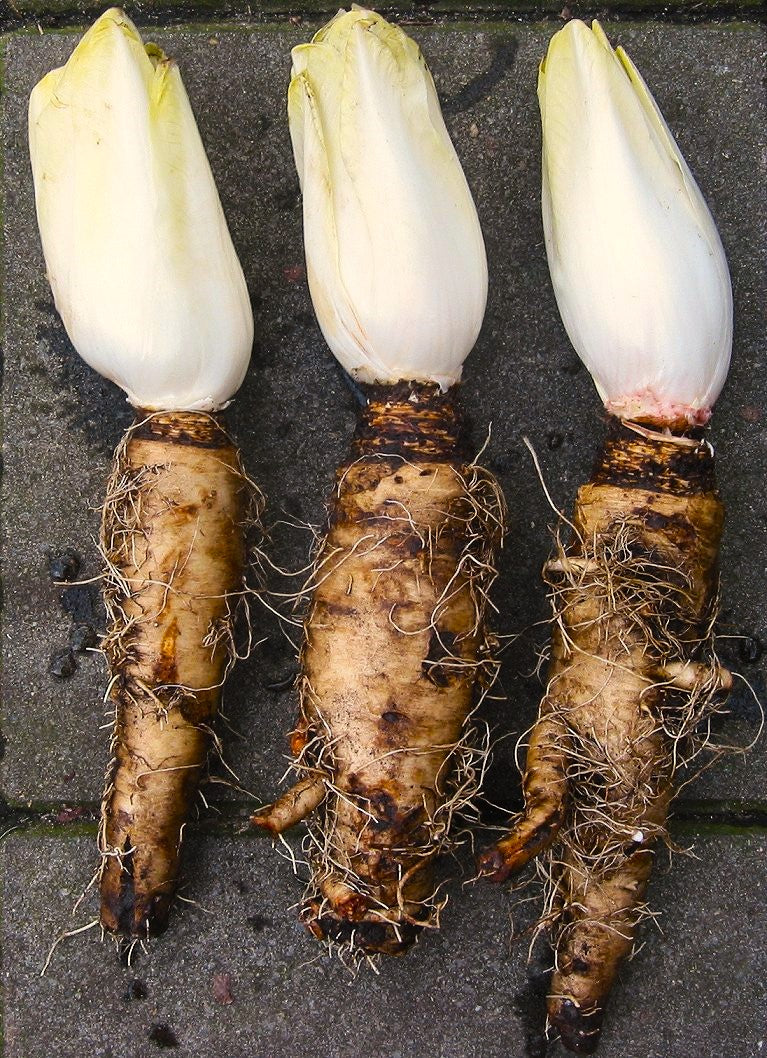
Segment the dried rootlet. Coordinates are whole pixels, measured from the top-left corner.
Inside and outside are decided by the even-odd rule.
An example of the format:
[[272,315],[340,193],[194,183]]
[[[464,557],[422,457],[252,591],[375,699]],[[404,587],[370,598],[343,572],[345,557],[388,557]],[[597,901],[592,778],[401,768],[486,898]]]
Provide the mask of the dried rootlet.
[[235,633],[238,611],[247,607],[246,530],[258,519],[260,496],[241,468],[239,454],[213,415],[190,412],[149,413],[134,425],[117,449],[102,520],[101,545],[106,564],[104,595],[109,619],[104,648],[111,671],[109,694],[116,710],[112,754],[103,800],[101,830],[101,924],[106,930],[141,938],[164,930],[178,874],[181,837],[214,736],[212,727],[225,677],[236,656]]
[[666,836],[666,820],[677,768],[701,747],[700,727],[730,687],[730,676],[718,664],[711,635],[717,600],[717,559],[723,511],[716,492],[711,446],[693,438],[640,434],[616,423],[589,484],[578,490],[570,547],[559,550],[544,568],[555,616],[548,688],[530,738],[523,784],[526,806],[507,837],[481,857],[484,872],[501,880],[541,853],[539,871],[546,880],[545,910],[540,922],[551,930],[556,957],[548,1004],[549,1019],[569,1049],[590,1054],[597,1045],[605,1003],[621,961],[632,951],[636,927],[646,910],[644,899],[656,841]]
[[434,386],[406,384],[375,388],[358,427],[350,460],[340,470],[329,514],[329,530],[318,554],[302,651],[301,714],[291,741],[300,782],[277,802],[254,817],[255,823],[277,834],[312,812],[307,843],[311,876],[301,916],[314,934],[351,952],[404,952],[424,926],[436,924],[439,906],[434,860],[449,845],[454,814],[467,807],[478,788],[484,754],[470,718],[480,689],[491,684],[495,671],[486,628],[487,594],[495,575],[492,558],[502,538],[504,509],[498,488],[490,473],[460,458],[459,422],[450,394],[442,396]]

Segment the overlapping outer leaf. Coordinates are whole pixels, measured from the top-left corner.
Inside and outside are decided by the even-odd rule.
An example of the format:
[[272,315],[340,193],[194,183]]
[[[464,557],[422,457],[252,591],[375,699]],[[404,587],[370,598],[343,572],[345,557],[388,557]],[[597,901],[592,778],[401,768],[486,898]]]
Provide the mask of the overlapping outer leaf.
[[543,216],[550,271],[561,316],[572,343],[592,375],[608,410],[622,417],[705,423],[726,379],[732,344],[732,297],[728,267],[716,227],[700,191],[642,77],[620,47],[615,53],[597,22],[590,28],[575,19],[553,37],[540,73],[538,88],[543,130]]
[[249,363],[254,324],[243,274],[230,237],[210,168],[177,66],[153,45],[144,46],[135,27],[119,9],[111,9],[100,17],[82,39],[65,65],[44,77],[31,93],[29,112],[29,134],[38,219],[48,274],[58,310],[76,350],[93,368],[122,387],[132,404],[146,409],[213,410],[225,404],[238,389]]
[[435,381],[445,388],[460,379],[462,364],[475,342],[482,323],[487,295],[487,268],[483,240],[474,203],[442,117],[434,84],[416,43],[370,10],[356,8],[339,14],[307,44],[294,49],[288,108],[293,148],[304,199],[304,232],[308,279],[315,310],[326,341],[342,365],[363,383],[393,383],[399,380]]

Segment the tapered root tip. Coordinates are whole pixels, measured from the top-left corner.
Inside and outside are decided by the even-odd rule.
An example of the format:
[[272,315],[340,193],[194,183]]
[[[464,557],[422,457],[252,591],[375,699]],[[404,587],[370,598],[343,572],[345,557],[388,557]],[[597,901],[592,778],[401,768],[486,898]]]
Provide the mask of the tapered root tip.
[[321,776],[311,775],[299,781],[272,804],[262,807],[251,816],[251,824],[267,831],[274,835],[280,834],[303,820],[322,803],[326,795],[325,781]]
[[579,1054],[591,1054],[595,1052],[599,1043],[603,1017],[603,1008],[582,1009],[572,999],[556,997],[549,1000],[548,1009],[549,1022],[559,1033],[562,1044],[570,1051]]
[[251,825],[275,835],[280,832],[271,815],[271,805],[266,808],[258,811],[250,816],[250,821]]
[[494,882],[502,882],[521,870],[532,860],[551,845],[560,830],[562,818],[562,808],[556,805],[554,810],[550,810],[541,819],[536,816],[524,817],[516,826],[510,835],[479,855],[477,862],[480,876]]
[[140,903],[114,902],[102,894],[100,914],[100,924],[104,930],[115,935],[131,939],[145,939],[163,934],[168,926],[172,897],[166,894],[158,894]]
[[173,897],[171,892],[137,893],[131,873],[120,866],[116,859],[108,862],[102,875],[100,891],[100,924],[105,931],[129,939],[145,939],[163,934],[167,929]]
[[423,927],[419,924],[407,921],[392,922],[383,920],[369,912],[370,917],[359,917],[354,920],[342,917],[332,910],[324,900],[309,900],[302,909],[300,917],[303,923],[317,939],[336,944],[372,955],[376,954],[403,955],[416,941]]
[[506,881],[514,871],[514,863],[506,858],[500,848],[496,845],[482,852],[477,858],[477,865],[479,876],[484,879],[498,883]]

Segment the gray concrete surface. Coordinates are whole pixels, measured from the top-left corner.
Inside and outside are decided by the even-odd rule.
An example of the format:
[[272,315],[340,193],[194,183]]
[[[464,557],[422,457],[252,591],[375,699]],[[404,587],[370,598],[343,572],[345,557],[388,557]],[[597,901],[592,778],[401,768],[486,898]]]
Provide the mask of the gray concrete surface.
[[[163,1041],[148,1039],[152,1024],[168,1023],[185,1053],[230,1056],[488,1056],[544,1053],[525,1033],[537,1001],[526,983],[523,944],[507,955],[509,897],[487,886],[456,892],[440,936],[427,939],[412,956],[352,981],[341,968],[320,958],[287,909],[301,888],[268,844],[209,833],[190,845],[189,893],[212,913],[186,910],[163,941],[128,975],[91,933],[62,945],[47,978],[36,978],[45,952],[93,865],[93,838],[68,837],[62,804],[89,810],[98,803],[107,753],[99,655],[83,656],[74,677],[59,681],[48,673],[51,655],[66,645],[73,621],[101,623],[97,583],[65,588],[51,583],[46,558],[71,546],[82,556],[82,579],[97,577],[97,513],[112,451],[131,416],[119,392],[80,364],[53,309],[37,237],[25,133],[26,100],[34,81],[69,54],[72,36],[21,34],[4,39],[2,115],[4,257],[3,512],[2,726],[6,744],[1,791],[13,807],[47,811],[47,835],[17,831],[5,841],[2,907],[6,1021],[5,1056],[155,1055]],[[521,440],[526,434],[537,448],[552,495],[565,509],[588,472],[601,431],[599,403],[561,328],[549,284],[539,213],[539,136],[534,74],[552,27],[493,22],[481,25],[410,26],[430,61],[483,224],[490,263],[490,300],[483,334],[466,367],[464,399],[478,449],[493,422],[487,458],[506,490],[513,519],[498,585],[500,633],[532,629],[506,649],[503,684],[508,699],[485,710],[499,734],[520,734],[534,718],[541,686],[530,673],[546,630],[533,625],[547,613],[537,573],[548,551],[552,518]],[[269,497],[269,518],[320,523],[333,468],[343,456],[354,422],[354,403],[315,325],[302,271],[301,212],[283,110],[289,47],[311,35],[312,22],[300,26],[170,29],[151,33],[181,64],[253,299],[258,336],[250,374],[228,417],[252,473]],[[762,30],[747,24],[685,26],[639,23],[611,27],[645,74],[717,218],[731,265],[737,310],[733,370],[711,426],[728,515],[723,556],[722,653],[761,694],[765,668],[749,637],[766,641],[767,531],[767,365],[762,307],[767,259],[765,104],[760,87],[766,51]],[[693,1058],[708,1053],[731,1058],[761,1054],[764,1020],[764,835],[741,832],[700,840],[699,861],[683,859],[654,884],[653,903],[667,911],[662,926],[625,972],[600,1055]],[[245,789],[261,800],[277,788],[296,705],[291,690],[274,690],[295,671],[292,647],[266,610],[257,619],[264,645],[235,672],[227,691],[227,757]],[[748,754],[722,760],[683,796],[693,833],[705,816],[730,825],[736,800],[763,817],[767,801],[767,739]],[[758,731],[759,713],[745,684],[739,682],[719,735],[745,745]],[[494,801],[509,805],[519,796],[510,737],[499,746],[487,790]],[[305,557],[310,533],[277,525],[272,533],[278,561],[297,569]],[[214,785],[205,796],[243,814],[252,802],[245,793]],[[215,973],[231,973],[234,1003],[223,1008],[210,997]],[[123,999],[133,975],[148,983],[146,1001]],[[246,920],[263,914],[270,925],[256,931]]]
[[[203,906],[187,906],[168,934],[129,968],[121,966],[108,944],[100,944],[95,930],[61,942],[44,977],[39,975],[53,940],[69,924],[68,911],[87,881],[90,839],[29,835],[7,839],[2,853],[3,901],[15,914],[4,924],[5,1055],[17,1058],[152,1058],[162,1049],[150,1035],[164,1025],[178,1042],[177,1055],[221,1058],[515,1058],[540,1054],[541,966],[525,969],[526,938],[510,946],[510,900],[499,888],[473,887],[458,892],[445,913],[442,933],[427,938],[404,958],[386,961],[377,976],[367,971],[354,978],[338,961],[324,958],[286,909],[301,888],[282,859],[264,854],[262,841],[193,839],[195,874],[184,894]],[[658,870],[653,899],[667,910],[642,949],[623,970],[599,1053],[601,1058],[761,1058],[767,1042],[764,1020],[765,949],[754,941],[767,932],[767,885],[762,868],[767,845],[763,835],[698,838],[694,857],[675,857],[672,871]],[[518,927],[529,925],[530,907],[518,911]],[[218,1000],[224,974],[231,1004]],[[549,1048],[549,1058],[564,1058],[557,1044]],[[77,919],[85,922],[90,902]]]

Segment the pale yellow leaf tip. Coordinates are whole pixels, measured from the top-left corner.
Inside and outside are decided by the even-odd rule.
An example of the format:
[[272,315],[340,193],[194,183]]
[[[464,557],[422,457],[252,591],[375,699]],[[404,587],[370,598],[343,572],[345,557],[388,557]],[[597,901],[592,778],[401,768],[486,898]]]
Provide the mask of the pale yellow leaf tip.
[[168,62],[172,62],[161,48],[153,42],[149,42],[144,45],[144,49],[147,56],[155,67],[162,63]]
[[598,20],[594,19],[591,24],[591,29],[597,41],[611,54],[613,53],[613,49],[605,32]]
[[143,47],[143,43],[136,27],[132,21],[120,7],[112,7],[99,16],[82,38],[77,50],[92,43],[102,35],[112,32],[116,29],[135,42]]

